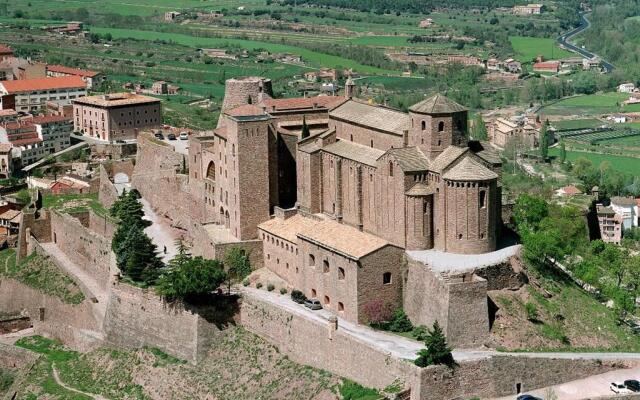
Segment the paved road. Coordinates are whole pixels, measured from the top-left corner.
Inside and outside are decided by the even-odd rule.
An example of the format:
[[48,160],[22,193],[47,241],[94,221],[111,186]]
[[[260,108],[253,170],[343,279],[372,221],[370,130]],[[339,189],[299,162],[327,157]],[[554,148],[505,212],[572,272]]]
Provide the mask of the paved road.
[[[569,50],[577,53],[584,57],[589,59],[597,56],[596,54],[588,51],[587,50],[572,44],[569,41],[577,35],[589,28],[591,24],[586,17],[587,13],[581,13],[581,24],[577,27],[570,31],[557,38],[557,42]],[[605,72],[609,73],[615,68],[612,64],[602,59],[601,63]]]
[[[547,388],[537,389],[526,393],[544,398],[550,388],[559,400],[582,400],[591,399],[602,396],[614,396],[613,392],[608,388],[611,382],[623,381],[627,379],[640,379],[640,367],[638,368],[616,370],[582,379],[565,383]],[[513,400],[516,396],[505,396],[495,400]]]
[[[151,221],[152,225],[146,228],[145,232],[152,240],[156,245],[163,260],[166,263],[172,259],[177,253],[176,241],[178,238],[166,224],[164,220],[156,214],[147,200],[143,198],[139,200],[143,205],[143,210],[145,214],[144,219]],[[163,251],[166,247],[166,252]]]

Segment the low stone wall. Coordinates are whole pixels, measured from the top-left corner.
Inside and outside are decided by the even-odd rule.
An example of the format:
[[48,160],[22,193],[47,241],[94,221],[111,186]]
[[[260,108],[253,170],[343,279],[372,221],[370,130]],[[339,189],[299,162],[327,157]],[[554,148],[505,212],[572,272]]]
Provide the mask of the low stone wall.
[[[216,316],[211,310],[198,311],[187,309],[179,304],[173,305],[165,302],[151,290],[138,288],[122,283],[114,283],[111,287],[104,328],[107,341],[115,345],[131,348],[143,346],[157,347],[174,356],[194,363],[205,353],[211,340],[215,340],[220,327],[225,325],[224,318]],[[210,317],[205,319],[202,315]]]
[[77,215],[80,219],[68,214],[63,214],[56,211],[51,211],[52,241],[75,263],[81,268],[85,269],[87,273],[91,274],[95,279],[103,288],[107,287],[113,270],[115,270],[115,256],[111,250],[111,240],[99,234],[84,226],[90,224],[91,219],[88,213]]
[[382,389],[394,382],[396,378],[405,379],[418,373],[420,369],[409,361],[397,359],[364,343],[357,340],[353,336],[338,329],[331,334],[328,326],[288,312],[272,304],[260,300],[248,294],[244,295],[241,307],[241,324],[250,331],[266,339],[278,347],[280,351],[296,362],[327,370],[356,381],[366,386]]
[[40,357],[37,354],[22,348],[0,343],[0,367],[11,369],[21,369],[31,365]]
[[261,240],[252,240],[228,243],[213,243],[205,230],[200,224],[195,224],[189,228],[188,234],[191,240],[192,247],[189,251],[196,256],[201,256],[208,259],[217,259],[224,260],[225,255],[231,248],[236,247],[242,248],[248,254],[252,268],[255,270],[263,267],[263,245]]
[[520,385],[521,393],[535,389],[575,380],[602,373],[622,367],[622,363],[612,362],[598,362],[594,360],[580,360],[521,357],[523,356],[498,355],[486,359],[462,363],[453,371],[446,367],[441,366],[424,368],[416,375],[416,379],[412,384],[411,400],[443,400],[475,397],[490,398],[517,394],[516,386]]
[[47,295],[24,284],[14,279],[2,278],[0,282],[0,310],[11,312],[18,312],[30,318],[36,334],[54,338],[59,340],[78,350],[88,350],[100,344],[99,324],[95,319],[91,304],[86,300],[78,305],[67,304],[55,297]]
[[91,149],[91,153],[97,155],[105,157],[109,157],[112,159],[119,159],[132,156],[136,154],[136,144],[134,143],[119,144],[103,143],[95,143],[90,145]]

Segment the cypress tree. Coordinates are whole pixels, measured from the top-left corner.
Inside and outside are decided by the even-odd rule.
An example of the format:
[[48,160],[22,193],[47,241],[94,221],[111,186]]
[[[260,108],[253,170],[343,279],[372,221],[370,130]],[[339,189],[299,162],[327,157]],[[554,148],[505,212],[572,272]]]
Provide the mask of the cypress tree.
[[546,161],[548,157],[549,146],[549,142],[548,127],[549,123],[546,119],[544,123],[542,126],[540,134],[540,156],[542,157],[543,161]]
[[566,152],[565,143],[563,139],[561,139],[560,144],[560,152],[559,159],[560,157],[560,162],[564,164],[566,160]]
[[428,333],[425,342],[426,348],[419,351],[418,356],[414,363],[420,367],[425,367],[431,365],[446,365],[452,368],[456,365],[452,355],[451,348],[448,347],[444,333],[436,320],[433,325],[432,329]]
[[306,122],[306,118],[307,117],[303,116],[302,135],[301,134],[302,139],[304,139],[310,136],[310,131],[308,126]]

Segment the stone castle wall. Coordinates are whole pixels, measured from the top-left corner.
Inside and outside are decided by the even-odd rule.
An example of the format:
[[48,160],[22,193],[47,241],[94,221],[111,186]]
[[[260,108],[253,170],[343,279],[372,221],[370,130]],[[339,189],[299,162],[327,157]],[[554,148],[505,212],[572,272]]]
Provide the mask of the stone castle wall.
[[28,350],[18,347],[0,343],[0,367],[11,369],[20,369],[32,365],[40,356],[37,354]]
[[116,188],[112,182],[111,182],[109,173],[102,163],[99,168],[99,178],[100,184],[98,194],[99,201],[107,208],[110,208],[112,204],[116,201],[118,197],[118,193]]

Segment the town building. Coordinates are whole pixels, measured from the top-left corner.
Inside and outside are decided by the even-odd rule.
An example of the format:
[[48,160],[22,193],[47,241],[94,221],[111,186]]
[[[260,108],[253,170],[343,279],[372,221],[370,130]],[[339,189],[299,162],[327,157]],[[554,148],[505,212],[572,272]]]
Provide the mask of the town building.
[[38,136],[42,141],[42,145],[45,150],[45,153],[52,154],[60,151],[70,146],[70,136],[73,131],[73,120],[71,116],[57,115],[50,115],[44,116],[33,117],[30,121],[35,125]]
[[84,97],[73,101],[74,130],[94,138],[107,141],[131,139],[135,139],[140,129],[159,128],[162,124],[162,118],[161,101],[157,98],[131,93],[117,93]]
[[517,5],[513,7],[513,13],[517,15],[537,15],[542,14],[543,8],[544,6],[541,4],[529,4],[525,5]]
[[[259,78],[242,78],[228,81],[218,128],[209,134],[191,138],[189,148],[189,178],[195,192],[201,193],[206,221],[215,226],[216,236],[232,237],[237,241],[262,241],[263,264],[294,288],[320,300],[326,309],[354,322],[364,322],[364,309],[374,300],[387,302],[396,308],[408,303],[409,317],[421,323],[433,322],[433,317],[404,287],[407,272],[402,260],[409,251],[417,261],[424,252],[465,255],[496,251],[501,218],[501,159],[488,143],[469,141],[466,108],[438,94],[412,106],[408,113],[362,101],[354,97],[353,81],[345,95],[297,99],[271,99],[270,80]],[[486,281],[470,275],[460,283],[486,288]],[[417,274],[424,277],[435,272],[416,261]],[[302,137],[303,123],[315,125],[309,136]],[[478,296],[479,303],[486,309],[485,293]],[[434,279],[448,288],[451,281]]]
[[0,229],[3,230],[5,235],[15,235],[18,233],[22,216],[22,212],[17,210],[9,209],[0,214]]
[[580,189],[573,185],[567,185],[555,191],[556,196],[561,197],[567,197],[579,195],[583,193]]
[[44,108],[49,101],[64,101],[71,100],[86,96],[86,84],[79,76],[71,76],[67,77],[44,78],[21,80],[0,81],[0,110],[10,109],[27,112],[38,111]]
[[106,76],[99,72],[74,68],[58,65],[47,65],[46,70],[47,76],[52,77],[79,76],[87,84],[87,88],[91,89],[96,87],[106,80]]
[[636,88],[634,83],[623,83],[618,86],[617,91],[621,93],[632,93],[634,92]]
[[420,21],[419,26],[421,28],[428,28],[432,26],[433,24],[433,19],[431,18],[427,18],[425,19]]
[[311,71],[304,74],[305,79],[309,81],[333,82],[339,79],[341,75],[340,71],[336,69],[322,69],[318,71]]
[[165,12],[164,16],[164,20],[167,22],[174,22],[182,15],[180,12],[174,11],[168,11],[170,12]]
[[10,143],[0,143],[0,178],[6,179],[12,176],[13,170],[13,166],[12,147]]
[[601,69],[601,60],[598,56],[591,58],[584,58],[583,61],[583,70],[587,70],[596,69],[596,70]]
[[17,119],[19,115],[14,109],[8,109],[4,110],[0,110],[0,124],[8,121],[12,121]]
[[13,50],[9,47],[5,45],[1,45],[0,43],[0,61],[1,61],[8,58],[13,58],[14,56]]
[[622,230],[623,232],[634,227],[638,227],[638,216],[636,213],[636,208],[637,204],[635,199],[632,197],[624,197],[616,196],[611,198],[610,206],[616,214],[620,216],[622,223]]
[[520,117],[508,118],[500,117],[487,122],[487,132],[489,140],[496,146],[504,149],[512,139],[516,138],[521,141],[522,145],[527,148],[534,148],[537,144],[540,131],[540,124],[526,117]]
[[0,126],[0,143],[9,144],[13,147],[12,155],[22,167],[28,165],[40,159],[48,154],[42,145],[43,140],[39,137],[36,126],[32,122],[26,121],[15,121],[6,123]]
[[537,72],[558,73],[560,71],[561,63],[562,62],[556,61],[540,61],[542,62],[537,62],[533,64],[533,72]]
[[596,204],[596,210],[598,221],[601,238],[605,243],[609,243],[620,244],[622,237],[622,218],[610,207],[606,207],[601,204]]
[[14,80],[37,79],[46,77],[46,64],[32,61],[29,59],[14,57],[8,57],[0,60],[0,81],[5,80]]
[[509,58],[504,61],[504,68],[506,72],[513,73],[518,73],[522,72],[522,67],[521,62],[518,61],[511,58]]
[[77,194],[88,193],[91,189],[91,185],[89,180],[85,178],[70,174],[68,174],[58,179],[52,184],[50,188],[51,192],[55,195],[68,194]]

